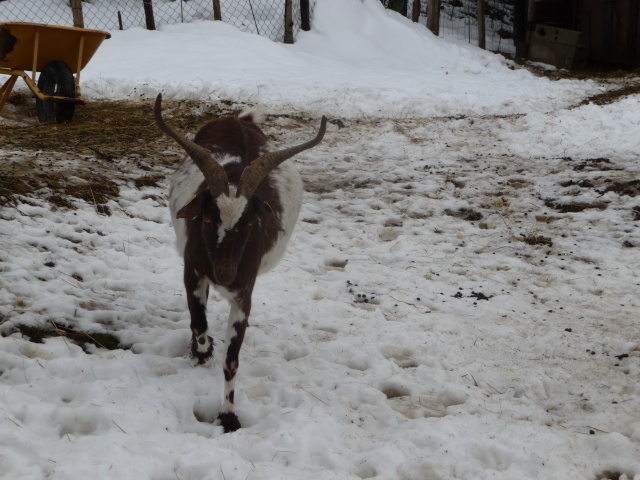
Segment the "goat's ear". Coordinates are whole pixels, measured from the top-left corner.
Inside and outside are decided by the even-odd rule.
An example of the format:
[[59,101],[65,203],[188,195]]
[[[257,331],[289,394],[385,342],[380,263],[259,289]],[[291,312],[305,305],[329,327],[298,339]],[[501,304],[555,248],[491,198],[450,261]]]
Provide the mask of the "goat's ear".
[[252,123],[261,123],[264,121],[265,113],[264,114],[265,109],[263,105],[256,105],[256,106],[249,108],[245,110],[240,114],[238,118],[245,121]]
[[205,198],[208,193],[208,190],[201,190],[192,196],[193,197],[177,212],[176,217],[179,219],[190,219],[194,217],[201,211],[203,207],[205,202]]

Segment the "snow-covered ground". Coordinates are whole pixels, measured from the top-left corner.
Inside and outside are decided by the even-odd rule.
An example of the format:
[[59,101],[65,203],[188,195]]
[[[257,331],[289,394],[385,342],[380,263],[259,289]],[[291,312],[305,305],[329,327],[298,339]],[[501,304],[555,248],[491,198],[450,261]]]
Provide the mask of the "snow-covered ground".
[[[83,73],[82,88],[88,99],[148,100],[163,90],[166,100],[192,99],[266,105],[265,130],[275,145],[288,145],[312,134],[322,113],[331,118],[323,144],[295,158],[307,190],[298,226],[282,264],[258,282],[238,376],[236,403],[243,429],[228,435],[214,422],[222,403],[222,356],[228,306],[218,294],[211,293],[209,319],[217,347],[212,363],[198,368],[186,355],[190,335],[182,275],[165,199],[167,185],[136,188],[132,182],[121,182],[119,200],[109,202],[110,215],[99,214],[93,204],[74,200],[75,209],[56,209],[35,195],[0,209],[0,477],[10,479],[348,479],[640,479],[640,186],[639,182],[640,95],[629,96],[609,105],[578,105],[587,96],[605,89],[594,81],[541,79],[497,56],[434,37],[423,28],[382,9],[377,0],[318,0],[313,29],[289,47],[212,22],[112,33]],[[90,333],[113,332],[128,349],[110,351],[88,346],[89,353],[62,335],[37,344],[15,331],[19,325],[48,326],[53,321]],[[72,145],[60,153],[0,147],[2,162],[105,168],[105,163]],[[168,175],[167,159],[179,158],[176,148],[142,160],[156,174]],[[30,125],[8,105],[0,126]],[[115,158],[107,168],[125,170],[127,160]]]

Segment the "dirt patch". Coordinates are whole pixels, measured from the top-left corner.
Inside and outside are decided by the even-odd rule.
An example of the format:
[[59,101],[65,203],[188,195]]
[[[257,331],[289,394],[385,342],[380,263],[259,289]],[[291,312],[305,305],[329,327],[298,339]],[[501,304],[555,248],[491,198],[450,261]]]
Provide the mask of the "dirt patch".
[[335,175],[328,175],[324,174],[316,175],[305,175],[304,182],[304,188],[306,192],[317,194],[325,194],[341,190],[363,189],[372,188],[377,185],[381,185],[381,181],[376,179],[359,179],[354,176],[350,175],[351,178],[342,177]]
[[611,164],[610,160],[606,158],[595,158],[593,159],[588,159],[584,160],[573,168],[575,172],[576,171],[603,171],[616,170],[617,168]]
[[[596,182],[588,179],[578,181],[572,180],[561,182],[560,185],[565,188],[576,187],[595,190],[601,196],[607,193],[612,192],[622,196],[637,197],[640,193],[640,180],[636,179],[628,181],[618,181],[608,178],[599,178]],[[608,203],[604,201],[566,202],[558,202],[547,198],[544,203],[548,207],[563,213],[575,213],[590,209],[604,210],[608,208]],[[634,220],[640,219],[640,207],[633,207]],[[606,164],[611,163],[606,159],[595,159],[587,162],[605,163]],[[580,193],[578,189],[574,189],[569,195],[577,196]],[[546,221],[547,217],[539,219],[536,217],[537,221]]]
[[512,188],[516,189],[516,190],[524,188],[529,186],[532,184],[528,180],[516,178],[517,179],[511,179],[507,181],[507,184]]
[[640,94],[640,84],[636,85],[627,85],[620,88],[595,95],[584,100],[580,105],[586,105],[590,103],[598,105],[604,105],[613,103],[624,97],[637,94]]
[[596,65],[589,65],[585,67],[568,71],[563,69],[559,70],[548,70],[530,62],[527,62],[520,59],[509,59],[527,69],[536,75],[548,78],[555,81],[564,79],[579,80],[594,80],[607,87],[607,91],[588,97],[576,106],[582,106],[592,103],[598,105],[605,105],[613,103],[628,96],[633,95],[640,94],[640,71],[633,71],[614,69],[608,66]]
[[43,343],[43,339],[54,337],[62,337],[70,340],[82,347],[86,352],[88,344],[109,350],[121,349],[125,348],[114,334],[106,333],[91,333],[83,332],[56,322],[51,321],[51,326],[46,328],[23,325],[18,325],[15,329],[28,338],[32,343]]
[[539,245],[543,245],[551,247],[553,246],[553,242],[551,238],[536,234],[529,234],[522,237],[522,241],[530,245],[534,246]]
[[134,183],[137,188],[150,187],[158,187],[160,182],[166,178],[162,175],[144,175],[146,176],[139,177],[134,179]]
[[99,213],[109,213],[106,203],[110,200],[115,200],[119,194],[118,184],[106,175],[93,171],[79,169],[74,171],[64,168],[56,168],[48,169],[41,161],[33,161],[9,163],[5,168],[6,176],[0,177],[0,205],[15,205],[19,196],[42,198],[54,206],[68,209],[73,208],[73,199],[83,200],[90,204],[94,205]]
[[636,179],[627,181],[621,181],[608,178],[600,178],[594,181],[587,179],[579,181],[572,180],[560,182],[560,185],[565,188],[572,187],[576,187],[593,189],[601,195],[611,192],[617,193],[619,195],[625,195],[631,197],[635,197],[640,195],[640,180]]
[[627,182],[614,182],[610,185],[605,188],[602,194],[609,192],[614,192],[620,195],[626,195],[632,197],[638,196],[640,193],[640,180],[635,179]]
[[536,217],[535,215],[535,220],[542,223],[546,223],[549,224],[556,221],[560,220],[562,217],[551,216],[547,215],[537,215]]
[[550,208],[552,208],[562,213],[578,213],[588,209],[592,209],[603,210],[607,209],[608,204],[604,202],[571,202],[565,203],[561,202],[545,201],[545,205]]
[[640,72],[621,69],[615,66],[594,64],[588,64],[582,67],[569,70],[562,69],[556,70],[550,70],[539,65],[522,59],[507,57],[513,62],[527,69],[538,76],[543,76],[553,80],[569,79],[578,80],[592,80],[606,83],[622,85],[633,84],[633,82],[640,80]]
[[578,182],[571,180],[562,182],[559,184],[563,187],[578,186],[584,188],[593,188],[594,186],[592,182],[590,180],[586,179],[587,180],[582,180]]
[[451,216],[462,219],[468,221],[474,221],[481,220],[484,216],[479,212],[469,208],[461,208],[457,210],[445,209],[444,211],[445,215]]

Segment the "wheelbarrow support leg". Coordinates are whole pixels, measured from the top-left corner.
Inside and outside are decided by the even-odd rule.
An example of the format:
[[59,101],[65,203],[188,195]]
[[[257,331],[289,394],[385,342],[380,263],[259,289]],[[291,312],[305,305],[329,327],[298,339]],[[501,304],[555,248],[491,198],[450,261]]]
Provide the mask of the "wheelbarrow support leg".
[[18,76],[12,74],[9,78],[0,89],[0,112],[2,111],[17,80]]

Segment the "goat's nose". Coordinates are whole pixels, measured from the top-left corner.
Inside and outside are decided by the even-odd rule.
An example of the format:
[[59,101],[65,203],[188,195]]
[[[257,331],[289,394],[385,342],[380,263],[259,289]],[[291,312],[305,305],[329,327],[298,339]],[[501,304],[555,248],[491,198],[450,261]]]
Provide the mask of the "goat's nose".
[[218,283],[223,285],[227,285],[232,282],[235,277],[236,272],[234,267],[230,265],[219,265],[216,270]]

